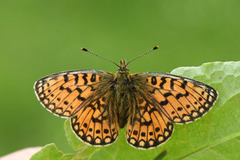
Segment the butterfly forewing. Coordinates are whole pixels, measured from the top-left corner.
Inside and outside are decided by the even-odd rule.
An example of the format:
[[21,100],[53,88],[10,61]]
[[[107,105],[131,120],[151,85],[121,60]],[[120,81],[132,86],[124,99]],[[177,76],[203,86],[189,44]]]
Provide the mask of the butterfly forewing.
[[59,73],[47,76],[37,81],[34,86],[36,94],[39,100],[45,108],[57,115],[65,117],[70,117],[76,113],[79,109],[90,101],[90,96],[94,93],[93,88],[97,86],[100,81],[101,75],[104,71],[94,70],[83,70],[81,71],[72,71]]
[[104,96],[92,102],[88,105],[83,108],[81,108],[71,120],[72,127],[77,136],[83,141],[89,144],[97,146],[101,146],[110,144],[115,141],[118,135],[118,127],[117,118],[113,116],[111,120],[109,114],[109,109],[113,104],[105,102],[107,98],[104,94]]
[[[141,97],[140,96],[136,107],[136,111],[135,115],[130,115],[129,120],[127,127],[127,131],[126,135],[128,143],[133,146],[137,148],[147,149],[156,147],[157,146],[165,142],[171,135],[173,131],[173,125],[171,121],[154,106],[149,103],[148,101]],[[133,120],[132,116],[134,116]]]
[[149,88],[149,93],[153,99],[152,100],[156,102],[156,104],[160,109],[172,122],[177,123],[186,123],[191,122],[201,117],[212,107],[216,100],[218,95],[215,89],[203,83],[187,78],[173,75],[169,74],[157,73],[142,73],[147,76],[147,83],[150,87]]

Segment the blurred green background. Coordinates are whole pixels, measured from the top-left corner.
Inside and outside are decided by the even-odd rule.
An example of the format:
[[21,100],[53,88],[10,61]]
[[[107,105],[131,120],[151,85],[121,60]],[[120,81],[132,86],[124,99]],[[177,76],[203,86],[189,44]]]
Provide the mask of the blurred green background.
[[205,62],[220,61],[233,61],[240,60],[240,0],[234,0],[161,0],[155,0],[149,1],[143,0],[131,1],[127,0],[115,1],[103,0],[99,1],[47,0],[0,0],[0,100],[1,111],[0,116],[0,156],[26,147],[39,146],[54,142],[64,152],[72,152],[65,137],[63,126],[64,119],[54,116],[43,108],[37,100],[33,88],[34,82],[43,76],[62,71],[82,69],[98,69],[116,72],[117,67],[110,63],[80,50],[81,47],[85,47],[116,62],[123,58],[129,60],[140,54],[145,52],[157,44],[161,48],[129,65],[130,72],[169,72],[176,67],[185,66],[198,66]]

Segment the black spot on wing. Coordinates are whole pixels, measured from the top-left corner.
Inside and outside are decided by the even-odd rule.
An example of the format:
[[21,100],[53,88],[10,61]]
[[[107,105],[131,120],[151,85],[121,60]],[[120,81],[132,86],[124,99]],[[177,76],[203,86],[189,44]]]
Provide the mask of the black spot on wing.
[[158,84],[157,83],[156,77],[154,75],[151,79],[151,83],[154,85]]
[[164,77],[161,78],[162,81],[159,86],[160,86],[161,89],[163,89],[163,86],[166,82],[166,78]]
[[74,81],[75,79],[75,84],[77,84],[79,79],[79,76],[76,74],[72,74],[76,77],[75,78]]
[[66,73],[64,76],[64,81],[65,83],[68,82],[69,78],[68,80],[68,75]]
[[168,100],[166,99],[165,101],[161,101],[160,104],[162,106],[164,106],[168,104]]
[[86,77],[87,77],[87,74],[85,72],[82,77],[84,81],[84,85],[87,85],[88,81]]
[[91,79],[90,78],[91,82],[95,82],[96,80],[96,74],[92,74]]

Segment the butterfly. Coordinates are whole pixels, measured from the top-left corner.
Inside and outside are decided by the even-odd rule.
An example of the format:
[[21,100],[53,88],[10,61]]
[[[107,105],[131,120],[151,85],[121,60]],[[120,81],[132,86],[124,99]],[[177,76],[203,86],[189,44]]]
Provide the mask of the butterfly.
[[[131,60],[127,64],[125,60],[121,60],[119,66],[115,63],[119,68],[115,74],[109,72],[98,70],[84,70],[70,71],[53,74],[42,78],[35,83],[34,88],[38,99],[45,108],[54,114],[61,117],[70,117],[72,129],[79,138],[86,143],[95,146],[105,146],[114,142],[118,136],[119,128],[123,128],[127,125],[126,132],[127,141],[131,146],[142,149],[148,149],[156,147],[168,140],[173,132],[174,127],[174,123],[179,124],[183,124],[191,122],[201,117],[209,111],[217,99],[218,95],[217,91],[213,88],[201,82],[188,78],[175,75],[155,72],[150,72],[131,74],[127,66]],[[146,53],[133,59],[134,60],[159,47],[157,46]],[[96,55],[83,47],[82,50]],[[109,61],[107,58],[97,55],[98,57],[103,58]]]

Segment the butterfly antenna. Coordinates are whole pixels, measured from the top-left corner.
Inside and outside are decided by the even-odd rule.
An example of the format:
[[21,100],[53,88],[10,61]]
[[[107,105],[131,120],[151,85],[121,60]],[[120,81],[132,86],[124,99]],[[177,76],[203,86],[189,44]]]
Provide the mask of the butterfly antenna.
[[85,48],[82,48],[80,49],[86,52],[88,52],[94,55],[107,61],[111,62],[117,66],[120,67],[120,66],[111,60],[102,56],[96,54],[90,51]]
[[145,53],[142,54],[129,61],[126,65],[126,66],[133,61],[136,61],[134,60],[138,59],[142,57],[150,52],[159,48],[159,46],[156,46],[154,47]]

